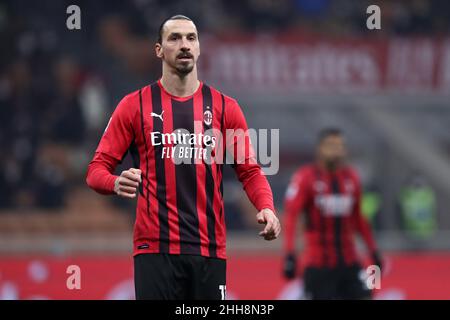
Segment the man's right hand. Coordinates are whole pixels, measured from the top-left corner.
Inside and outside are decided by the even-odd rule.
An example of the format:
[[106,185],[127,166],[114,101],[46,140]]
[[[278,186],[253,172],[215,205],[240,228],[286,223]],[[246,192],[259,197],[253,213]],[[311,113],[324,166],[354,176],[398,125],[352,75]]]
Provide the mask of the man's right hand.
[[136,197],[136,192],[139,185],[142,181],[141,176],[141,169],[130,168],[130,169],[123,171],[120,176],[116,178],[114,186],[114,190],[116,194],[125,198],[129,198],[131,199]]

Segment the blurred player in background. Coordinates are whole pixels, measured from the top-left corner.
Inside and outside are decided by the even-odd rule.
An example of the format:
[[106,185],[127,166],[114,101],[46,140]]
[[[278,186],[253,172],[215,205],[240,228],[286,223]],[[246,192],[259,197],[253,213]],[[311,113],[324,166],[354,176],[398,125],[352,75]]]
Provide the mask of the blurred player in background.
[[381,260],[369,225],[361,213],[361,185],[356,171],[345,163],[346,149],[343,135],[339,129],[329,128],[320,132],[316,152],[316,163],[303,166],[294,173],[286,193],[284,207],[285,249],[284,276],[289,280],[296,276],[295,234],[297,221],[302,213],[304,220],[304,250],[302,255],[303,277],[305,296],[309,299],[366,299],[371,297],[371,293],[361,275],[362,269],[357,257],[354,239],[354,233],[359,232],[367,246],[374,264],[381,268]]
[[[101,139],[87,172],[87,184],[101,194],[113,194],[132,199],[137,196],[137,207],[133,246],[136,299],[224,299],[226,280],[226,236],[222,187],[223,162],[210,161],[212,156],[226,146],[227,152],[235,156],[233,166],[250,200],[259,212],[256,217],[259,223],[267,225],[260,233],[266,241],[278,238],[281,228],[275,213],[271,188],[257,163],[252,150],[248,133],[226,144],[221,138],[207,132],[213,129],[223,134],[227,128],[247,132],[246,120],[237,102],[198,80],[197,63],[200,53],[199,37],[195,24],[187,17],[179,15],[168,19],[161,24],[158,41],[155,46],[156,56],[162,60],[162,76],[160,80],[124,97],[115,110]],[[115,168],[128,152],[132,155],[135,167],[124,171],[118,176],[114,175]],[[237,150],[243,146],[245,150]]]

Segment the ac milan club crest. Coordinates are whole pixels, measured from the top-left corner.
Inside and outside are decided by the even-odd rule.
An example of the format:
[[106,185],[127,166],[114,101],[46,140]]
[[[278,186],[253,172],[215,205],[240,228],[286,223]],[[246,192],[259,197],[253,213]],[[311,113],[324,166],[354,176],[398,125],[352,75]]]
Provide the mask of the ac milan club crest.
[[206,110],[204,113],[203,118],[205,124],[209,126],[210,125],[211,125],[213,117],[212,118],[212,114],[210,110]]

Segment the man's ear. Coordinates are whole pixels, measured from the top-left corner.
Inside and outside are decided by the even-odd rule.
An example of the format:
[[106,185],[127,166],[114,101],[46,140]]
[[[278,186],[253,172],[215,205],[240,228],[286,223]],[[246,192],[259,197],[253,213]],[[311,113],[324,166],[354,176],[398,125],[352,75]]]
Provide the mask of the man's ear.
[[158,58],[163,58],[163,56],[162,47],[160,43],[156,43],[155,46],[155,53]]

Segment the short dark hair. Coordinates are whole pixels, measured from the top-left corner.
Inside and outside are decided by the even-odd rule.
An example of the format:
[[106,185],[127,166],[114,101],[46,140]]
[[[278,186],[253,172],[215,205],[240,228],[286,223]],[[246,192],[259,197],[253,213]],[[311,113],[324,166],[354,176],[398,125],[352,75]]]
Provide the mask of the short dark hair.
[[162,42],[162,35],[164,26],[166,23],[167,22],[171,20],[185,20],[193,22],[193,20],[188,17],[184,15],[179,14],[170,17],[164,20],[161,24],[158,31],[158,36],[157,43],[161,44]]
[[318,135],[318,144],[319,144],[325,139],[331,136],[343,136],[343,133],[341,129],[334,127],[329,127],[321,130]]

